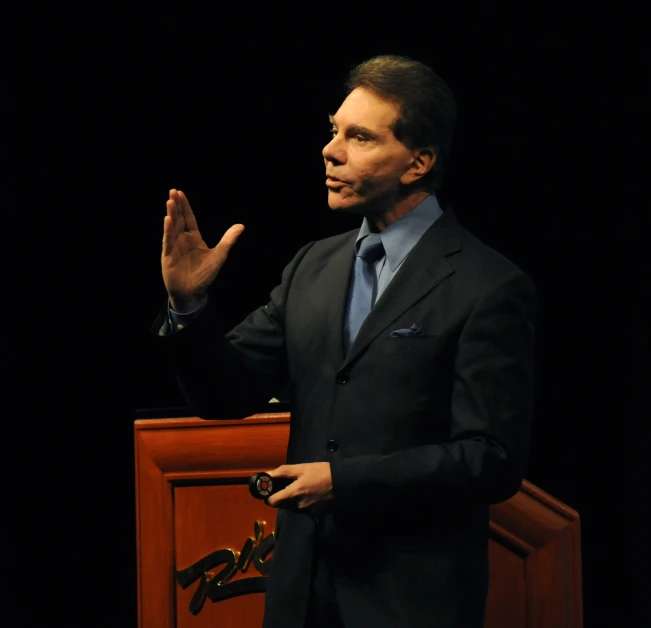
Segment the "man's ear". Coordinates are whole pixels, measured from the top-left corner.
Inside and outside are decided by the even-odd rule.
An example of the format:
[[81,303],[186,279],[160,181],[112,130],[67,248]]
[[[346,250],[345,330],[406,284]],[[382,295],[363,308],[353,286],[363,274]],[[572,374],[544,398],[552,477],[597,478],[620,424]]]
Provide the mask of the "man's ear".
[[402,176],[400,180],[403,185],[408,185],[422,179],[435,165],[437,160],[437,156],[434,149],[428,147],[419,149],[414,151],[412,156],[412,160],[407,169]]

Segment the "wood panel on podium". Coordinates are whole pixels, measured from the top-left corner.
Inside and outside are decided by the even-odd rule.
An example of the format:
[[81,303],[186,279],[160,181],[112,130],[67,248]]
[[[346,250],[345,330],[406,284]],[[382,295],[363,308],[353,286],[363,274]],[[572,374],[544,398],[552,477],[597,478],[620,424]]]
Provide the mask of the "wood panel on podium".
[[[207,421],[196,418],[136,420],[135,425],[137,528],[138,608],[140,628],[260,628],[263,613],[265,576],[269,561],[273,559],[273,535],[276,511],[250,496],[247,482],[253,473],[274,468],[284,462],[289,428],[289,413],[259,414],[242,420]],[[491,508],[490,583],[485,628],[582,628],[582,597],[579,516],[576,512],[526,481],[516,496]]]

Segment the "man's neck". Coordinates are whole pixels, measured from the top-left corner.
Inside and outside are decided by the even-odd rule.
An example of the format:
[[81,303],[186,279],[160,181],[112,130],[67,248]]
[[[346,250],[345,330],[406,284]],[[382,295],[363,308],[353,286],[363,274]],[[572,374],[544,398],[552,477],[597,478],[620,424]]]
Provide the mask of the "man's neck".
[[372,232],[382,232],[393,223],[411,211],[428,197],[429,193],[425,191],[418,191],[411,194],[390,204],[389,209],[379,209],[376,211],[370,211],[364,214]]

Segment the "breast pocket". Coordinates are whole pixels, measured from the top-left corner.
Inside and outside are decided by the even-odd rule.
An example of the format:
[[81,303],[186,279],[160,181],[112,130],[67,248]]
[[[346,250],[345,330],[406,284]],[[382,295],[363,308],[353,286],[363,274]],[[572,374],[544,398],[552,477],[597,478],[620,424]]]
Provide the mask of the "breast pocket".
[[414,336],[409,336],[390,338],[384,338],[380,347],[380,353],[384,355],[417,354],[435,354],[440,337],[439,335],[416,335]]

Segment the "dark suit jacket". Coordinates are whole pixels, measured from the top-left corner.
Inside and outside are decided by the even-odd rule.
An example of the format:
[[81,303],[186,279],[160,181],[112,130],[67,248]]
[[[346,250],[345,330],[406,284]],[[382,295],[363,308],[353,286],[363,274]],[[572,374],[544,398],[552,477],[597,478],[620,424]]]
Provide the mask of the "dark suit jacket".
[[[338,603],[346,625],[356,628],[479,628],[482,624],[488,584],[488,506],[516,494],[524,473],[532,412],[533,388],[535,288],[526,274],[464,229],[450,209],[422,237],[369,314],[347,356],[343,347],[343,319],[357,230],[305,245],[285,268],[281,284],[272,291],[268,304],[256,310],[226,335],[208,310],[187,328],[164,339],[184,391],[200,416],[213,417],[216,409],[247,412],[241,401],[272,398],[288,381],[293,405],[287,463],[330,461],[335,495],[330,512],[317,523],[334,581]],[[316,523],[308,514],[281,510],[266,597],[265,628],[303,628]],[[421,325],[419,336],[391,337],[391,331]]]

